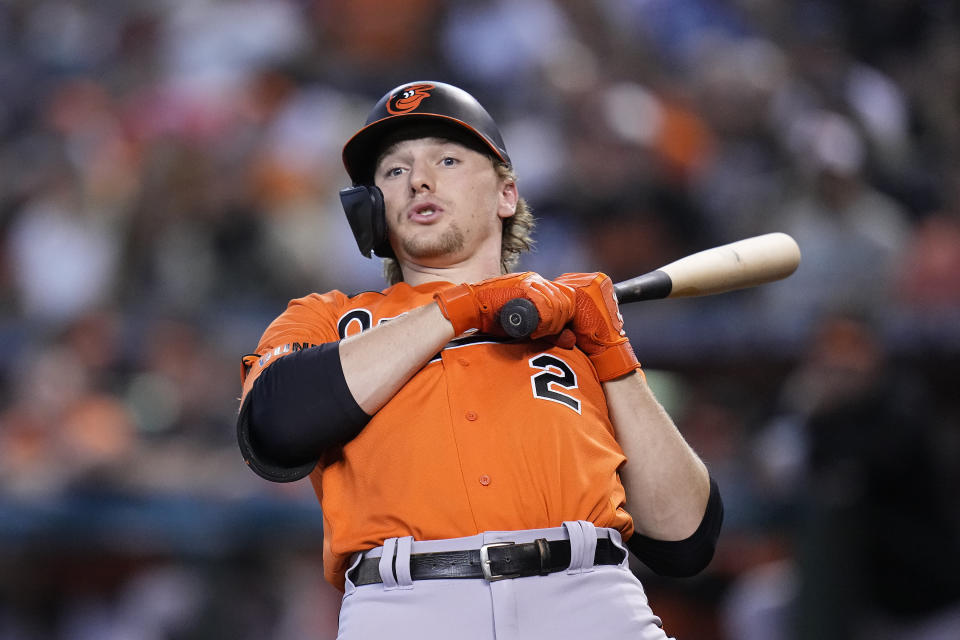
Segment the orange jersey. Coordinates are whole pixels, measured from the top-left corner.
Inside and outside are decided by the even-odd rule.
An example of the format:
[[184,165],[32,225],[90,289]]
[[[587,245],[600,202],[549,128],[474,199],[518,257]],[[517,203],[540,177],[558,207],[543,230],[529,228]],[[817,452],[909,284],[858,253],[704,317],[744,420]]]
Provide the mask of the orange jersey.
[[[555,527],[568,520],[591,520],[596,526],[617,528],[626,540],[633,532],[633,521],[623,508],[625,496],[617,471],[625,459],[610,422],[602,388],[586,355],[577,349],[563,350],[543,341],[515,341],[478,335],[452,341],[420,370],[370,421],[358,436],[343,447],[342,454],[317,465],[310,477],[324,512],[324,569],[328,581],[343,590],[345,568],[352,553],[383,545],[384,539],[411,535],[419,541],[475,535],[483,531]],[[264,332],[245,379],[244,396],[262,370],[284,354],[303,347],[338,340],[402,315],[406,311],[432,302],[432,294],[450,283],[430,283],[414,287],[401,283],[379,292],[366,292],[350,298],[338,291],[296,299]]]

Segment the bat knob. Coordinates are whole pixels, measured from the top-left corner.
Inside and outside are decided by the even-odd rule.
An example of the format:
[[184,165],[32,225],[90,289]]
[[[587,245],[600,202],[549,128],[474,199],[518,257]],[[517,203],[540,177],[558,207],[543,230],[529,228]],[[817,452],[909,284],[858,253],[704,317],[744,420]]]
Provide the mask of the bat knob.
[[524,338],[529,336],[536,328],[540,320],[538,311],[532,302],[523,298],[515,298],[502,305],[499,315],[500,324],[508,336],[515,338]]

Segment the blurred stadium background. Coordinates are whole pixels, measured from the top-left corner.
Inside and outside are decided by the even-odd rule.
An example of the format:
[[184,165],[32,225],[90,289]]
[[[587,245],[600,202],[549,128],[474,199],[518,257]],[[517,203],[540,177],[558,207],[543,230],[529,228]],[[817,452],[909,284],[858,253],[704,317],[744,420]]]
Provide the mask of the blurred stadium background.
[[782,283],[712,298],[639,304],[625,309],[628,331],[661,399],[722,484],[727,510],[725,529],[712,567],[694,580],[665,580],[636,567],[669,632],[682,639],[960,638],[960,158],[960,6],[954,1],[578,0],[0,0],[0,503],[0,640],[333,638],[338,595],[321,581],[321,517],[309,484],[270,485],[244,468],[233,438],[241,359],[289,299],[312,291],[380,289],[379,265],[359,257],[335,195],[346,183],[339,148],[385,90],[407,80],[438,79],[461,85],[482,100],[497,119],[539,222],[537,251],[521,264],[551,277],[565,271],[602,270],[620,280],[707,247],[770,231],[791,232],[805,253],[799,272]]

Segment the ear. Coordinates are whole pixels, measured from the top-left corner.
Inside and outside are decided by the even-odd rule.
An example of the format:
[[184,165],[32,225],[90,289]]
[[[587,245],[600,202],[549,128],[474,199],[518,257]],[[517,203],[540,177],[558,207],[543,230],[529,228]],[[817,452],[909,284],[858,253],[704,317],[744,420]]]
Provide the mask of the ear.
[[503,219],[511,217],[515,214],[519,196],[516,184],[514,180],[505,180],[500,187],[498,210],[498,216]]

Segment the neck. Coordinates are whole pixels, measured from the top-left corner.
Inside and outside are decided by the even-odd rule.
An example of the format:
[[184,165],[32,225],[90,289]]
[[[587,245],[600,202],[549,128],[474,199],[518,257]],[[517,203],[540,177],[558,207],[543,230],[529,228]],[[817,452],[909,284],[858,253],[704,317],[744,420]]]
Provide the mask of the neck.
[[411,286],[437,281],[443,281],[455,284],[466,283],[473,283],[501,275],[498,253],[495,259],[481,259],[480,255],[460,261],[442,264],[424,264],[411,260],[401,258],[399,262],[405,282]]

